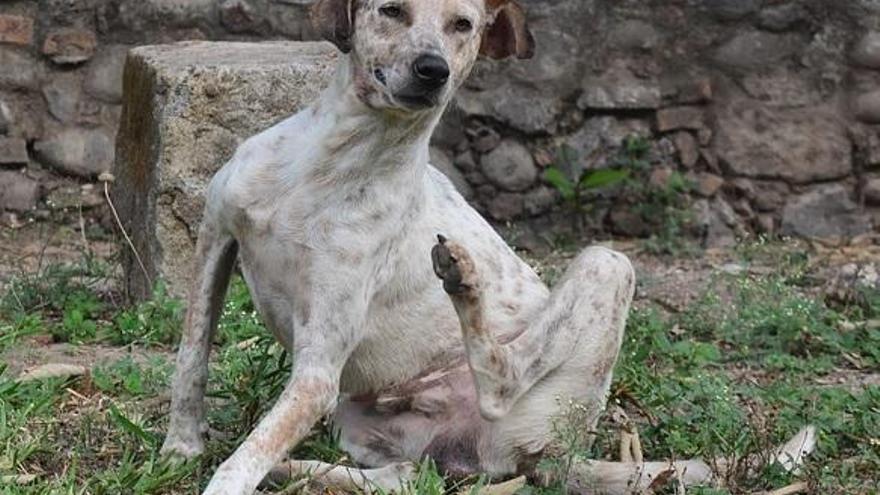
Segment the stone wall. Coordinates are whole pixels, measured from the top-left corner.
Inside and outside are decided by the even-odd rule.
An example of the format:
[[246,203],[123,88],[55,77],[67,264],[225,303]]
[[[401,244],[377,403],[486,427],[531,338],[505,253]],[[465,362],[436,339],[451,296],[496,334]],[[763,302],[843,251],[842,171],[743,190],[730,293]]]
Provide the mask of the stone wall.
[[[456,101],[435,138],[435,158],[486,215],[500,222],[514,221],[531,234],[568,228],[558,192],[541,178],[563,143],[573,148],[581,159],[564,171],[573,175],[611,162],[625,136],[640,135],[650,143],[650,180],[662,184],[675,170],[693,182],[692,207],[711,244],[725,244],[744,232],[775,232],[798,235],[845,236],[864,234],[880,224],[880,0],[525,0],[539,46],[537,57],[527,62],[482,62]],[[0,206],[8,223],[16,217],[39,217],[73,193],[87,206],[100,203],[90,182],[113,163],[114,141],[120,115],[122,60],[132,46],[192,39],[260,40],[269,39],[314,39],[306,20],[310,0],[0,0]],[[593,228],[624,235],[645,234],[645,219],[626,214],[632,198],[611,196],[594,215]]]

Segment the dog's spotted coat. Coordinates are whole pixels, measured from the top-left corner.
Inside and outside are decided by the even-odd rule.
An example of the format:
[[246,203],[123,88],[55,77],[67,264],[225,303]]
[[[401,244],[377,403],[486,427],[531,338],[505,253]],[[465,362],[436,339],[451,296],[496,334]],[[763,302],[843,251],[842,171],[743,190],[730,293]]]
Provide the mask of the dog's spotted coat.
[[[634,285],[633,271],[624,256],[602,248],[584,250],[552,293],[454,189],[450,181],[428,163],[429,138],[447,104],[480,54],[496,58],[531,56],[534,44],[520,6],[512,0],[321,0],[312,8],[315,27],[345,53],[329,89],[310,107],[245,142],[212,181],[199,238],[196,274],[177,363],[169,428],[163,451],[190,457],[203,451],[208,354],[226,286],[236,257],[262,318],[293,357],[292,377],[277,402],[235,453],[219,467],[204,493],[250,495],[269,472],[300,472],[318,465],[297,460],[278,465],[321,417],[331,413],[344,447],[359,464],[380,470],[324,469],[326,477],[392,488],[411,471],[406,463],[430,454],[446,472],[457,474],[484,472],[499,476],[529,470],[546,445],[560,396],[587,403],[593,422],[604,405]],[[432,73],[413,69],[419,58],[428,56]]]

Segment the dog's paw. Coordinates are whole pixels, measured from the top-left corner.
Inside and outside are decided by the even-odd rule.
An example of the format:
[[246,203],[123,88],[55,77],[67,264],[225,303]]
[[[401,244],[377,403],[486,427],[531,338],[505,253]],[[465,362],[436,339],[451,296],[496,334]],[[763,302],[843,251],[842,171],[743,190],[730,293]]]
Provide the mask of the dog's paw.
[[474,263],[471,257],[461,245],[438,234],[438,242],[432,250],[432,261],[435,274],[443,281],[444,290],[451,295],[459,295],[471,290],[477,289],[477,276]]
[[204,452],[204,444],[200,437],[186,441],[176,436],[169,435],[165,440],[160,450],[160,454],[170,459],[174,460],[183,461],[190,460],[199,456]]

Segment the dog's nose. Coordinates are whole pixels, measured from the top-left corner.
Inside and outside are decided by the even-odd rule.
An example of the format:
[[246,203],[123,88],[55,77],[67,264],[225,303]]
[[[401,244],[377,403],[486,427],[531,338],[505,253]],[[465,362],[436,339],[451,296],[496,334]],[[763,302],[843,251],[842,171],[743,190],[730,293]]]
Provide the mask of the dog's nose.
[[430,89],[436,89],[446,84],[450,74],[450,70],[446,61],[440,56],[429,54],[425,54],[418,57],[413,64],[413,73],[421,84]]

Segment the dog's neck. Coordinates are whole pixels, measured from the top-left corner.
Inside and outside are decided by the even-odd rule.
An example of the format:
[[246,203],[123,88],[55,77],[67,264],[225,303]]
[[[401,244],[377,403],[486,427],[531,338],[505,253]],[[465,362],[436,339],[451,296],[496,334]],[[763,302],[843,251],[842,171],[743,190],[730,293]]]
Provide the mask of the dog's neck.
[[351,56],[341,56],[336,73],[328,87],[311,109],[317,121],[313,128],[317,134],[313,142],[322,147],[323,163],[316,164],[315,177],[322,182],[331,182],[338,186],[340,182],[359,182],[389,175],[410,177],[424,173],[428,159],[430,138],[445,108],[439,107],[416,114],[409,114],[371,108],[358,97],[359,83]]

